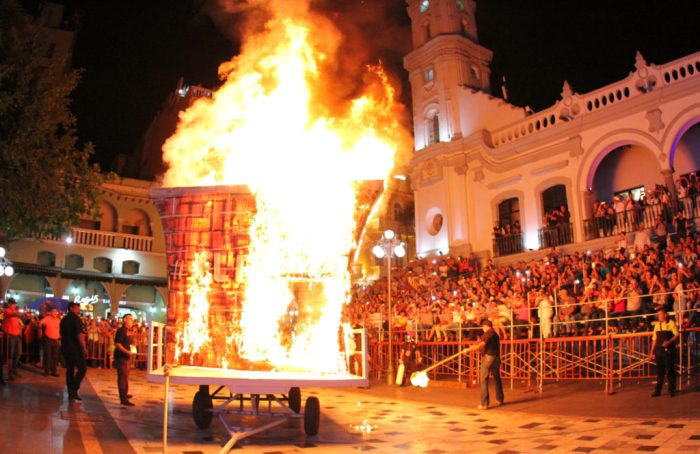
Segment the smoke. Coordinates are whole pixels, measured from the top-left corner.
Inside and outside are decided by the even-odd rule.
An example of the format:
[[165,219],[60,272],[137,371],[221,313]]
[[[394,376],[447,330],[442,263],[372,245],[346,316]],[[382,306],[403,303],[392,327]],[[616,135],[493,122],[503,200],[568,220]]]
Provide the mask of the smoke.
[[[403,58],[411,49],[410,21],[405,10],[405,0],[199,0],[201,11],[207,14],[226,37],[245,46],[246,41],[256,34],[266,31],[275,17],[291,17],[304,18],[320,38],[316,42],[328,56],[319,71],[324,76],[318,79],[316,89],[325,103],[316,107],[332,117],[348,107],[346,102],[354,97],[374,81],[367,69],[369,65],[381,64],[397,92],[397,99],[406,107],[398,119],[408,132],[411,128],[410,111],[410,92],[406,74],[403,68]],[[220,71],[225,74],[230,67],[225,65]],[[400,157],[397,164],[406,160]]]

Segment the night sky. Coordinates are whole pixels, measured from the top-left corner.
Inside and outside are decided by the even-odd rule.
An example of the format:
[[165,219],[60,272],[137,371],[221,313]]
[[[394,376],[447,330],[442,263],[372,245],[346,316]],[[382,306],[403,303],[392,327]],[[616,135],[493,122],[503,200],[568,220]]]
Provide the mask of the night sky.
[[[236,18],[212,17],[210,0],[66,0],[70,7],[80,11],[80,22],[72,65],[83,70],[82,81],[74,93],[72,109],[77,116],[80,140],[94,142],[97,151],[96,160],[108,170],[116,153],[130,154],[168,94],[182,75],[187,83],[215,87],[218,83],[217,66],[236,54],[238,47],[235,37]],[[584,93],[624,78],[633,68],[636,49],[640,50],[648,62],[660,64],[700,50],[700,1],[661,0],[657,1],[619,0],[590,1],[558,0],[517,1],[505,0],[480,0],[477,9],[477,25],[481,44],[494,51],[492,67],[492,91],[500,97],[500,80],[506,75],[510,102],[521,106],[528,105],[537,110],[550,106],[559,98],[563,81],[568,80],[575,92]],[[410,25],[405,9],[405,0],[318,0],[318,8],[333,11],[336,23],[347,25],[361,18],[355,31],[361,30],[373,47],[370,58],[382,58],[388,68],[404,81],[404,101],[409,102],[406,75],[401,69],[403,54],[410,49]]]

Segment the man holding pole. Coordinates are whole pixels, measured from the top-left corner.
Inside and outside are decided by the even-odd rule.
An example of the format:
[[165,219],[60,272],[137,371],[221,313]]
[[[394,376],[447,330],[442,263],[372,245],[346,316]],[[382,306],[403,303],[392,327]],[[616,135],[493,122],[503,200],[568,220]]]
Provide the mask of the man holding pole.
[[490,403],[488,383],[489,383],[489,374],[493,374],[496,390],[496,398],[500,406],[504,404],[504,396],[500,372],[500,340],[497,334],[493,329],[492,322],[486,318],[481,324],[484,333],[478,347],[483,353],[482,361],[480,371],[480,388],[481,402],[478,408],[482,410],[488,409]]

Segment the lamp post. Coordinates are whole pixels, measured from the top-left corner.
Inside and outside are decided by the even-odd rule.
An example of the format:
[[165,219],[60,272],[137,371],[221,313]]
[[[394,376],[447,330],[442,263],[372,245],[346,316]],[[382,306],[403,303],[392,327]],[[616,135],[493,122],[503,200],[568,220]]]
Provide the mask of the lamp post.
[[387,296],[388,314],[387,318],[388,324],[389,343],[388,358],[387,384],[392,384],[394,372],[393,367],[393,331],[392,308],[391,279],[391,259],[393,255],[399,258],[404,257],[406,252],[403,242],[395,238],[395,233],[391,230],[387,230],[383,233],[382,237],[372,249],[373,254],[379,259],[386,258],[387,274]]
[[0,247],[0,276],[4,276],[11,277],[14,273],[14,269],[12,265],[12,262],[5,258],[6,250],[2,247]]

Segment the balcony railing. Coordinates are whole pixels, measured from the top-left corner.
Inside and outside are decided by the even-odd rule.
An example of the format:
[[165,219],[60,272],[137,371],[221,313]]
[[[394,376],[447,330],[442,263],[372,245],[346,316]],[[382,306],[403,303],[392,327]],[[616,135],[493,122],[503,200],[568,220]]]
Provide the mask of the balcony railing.
[[495,256],[506,256],[520,253],[524,251],[524,245],[523,241],[524,237],[522,233],[516,234],[494,237],[493,242],[493,250]]
[[595,217],[584,221],[584,240],[591,240],[634,231],[639,224],[646,229],[653,228],[660,216],[666,224],[670,224],[674,215],[681,211],[687,220],[692,220],[700,217],[700,196],[687,197],[673,201],[669,204],[656,204],[617,213],[610,216]]
[[[153,249],[153,236],[148,236],[134,235],[121,233],[79,228],[71,228],[71,238],[73,243],[83,245],[108,248],[120,248],[145,252],[151,252]],[[62,238],[54,237],[49,237],[50,240],[60,241]]]
[[548,248],[573,243],[573,231],[571,223],[565,223],[554,227],[550,227],[539,229],[538,232],[540,248]]

